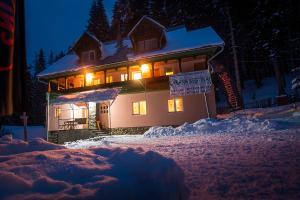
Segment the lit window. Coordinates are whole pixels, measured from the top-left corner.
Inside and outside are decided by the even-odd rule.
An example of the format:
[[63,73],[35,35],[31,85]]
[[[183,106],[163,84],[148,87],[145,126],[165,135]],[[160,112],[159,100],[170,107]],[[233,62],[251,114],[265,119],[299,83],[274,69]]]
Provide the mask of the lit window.
[[94,74],[92,73],[87,73],[86,76],[86,86],[90,86],[93,85]]
[[55,118],[59,118],[61,115],[61,109],[59,108],[55,108]]
[[138,80],[142,78],[142,73],[140,72],[132,72],[132,76],[134,80]]
[[165,71],[165,75],[168,76],[173,75],[174,74],[173,69],[174,68],[166,68]]
[[175,98],[177,99],[172,99],[168,100],[168,111],[171,112],[183,112],[184,108],[183,103],[183,99],[181,98]]
[[146,101],[140,101],[138,102],[133,102],[133,114],[136,115],[145,115],[147,114]]
[[113,76],[107,76],[106,79],[106,83],[112,83],[113,81]]
[[128,79],[128,74],[121,74],[121,79],[122,83],[123,81],[127,81]]

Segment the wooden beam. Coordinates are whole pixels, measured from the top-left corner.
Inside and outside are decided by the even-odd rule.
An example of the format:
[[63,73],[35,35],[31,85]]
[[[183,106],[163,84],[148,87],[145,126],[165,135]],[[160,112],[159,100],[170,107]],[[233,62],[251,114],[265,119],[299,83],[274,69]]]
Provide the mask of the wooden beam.
[[152,78],[154,78],[154,64],[156,63],[152,62],[151,64],[152,70]]
[[127,78],[127,82],[129,79],[129,66],[127,64],[126,68]]
[[182,72],[182,59],[180,58],[178,58],[179,67],[179,71]]
[[64,79],[65,77],[65,90],[67,90],[67,77],[65,75]]

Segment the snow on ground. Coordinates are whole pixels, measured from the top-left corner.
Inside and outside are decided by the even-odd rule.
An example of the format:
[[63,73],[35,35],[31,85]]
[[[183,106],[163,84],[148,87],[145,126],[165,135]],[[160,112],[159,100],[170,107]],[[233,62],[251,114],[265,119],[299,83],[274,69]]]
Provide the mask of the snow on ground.
[[17,140],[12,140],[11,136],[5,136],[0,139],[0,199],[6,200],[31,199],[65,199],[108,199],[112,200],[117,199],[159,199],[163,200],[168,199],[187,199],[189,193],[184,183],[184,177],[183,172],[173,160],[164,157],[152,151],[144,151],[140,148],[97,148],[86,150],[81,150],[67,149],[62,146],[49,143],[41,139],[35,140],[29,143]]
[[65,144],[69,148],[110,147],[122,147],[137,148],[141,147],[145,150],[151,150],[157,152],[166,157],[174,159],[184,171],[186,183],[191,192],[191,200],[206,199],[300,199],[300,104],[297,104],[298,108],[297,111],[293,105],[289,105],[280,107],[263,109],[252,109],[241,111],[227,115],[219,116],[219,120],[201,120],[193,124],[185,124],[178,128],[164,127],[158,127],[146,132],[144,136],[112,136],[100,137]]
[[[46,131],[45,127],[41,126],[28,126],[28,130],[27,128],[28,134],[28,140],[30,141],[36,138],[41,138],[46,139]],[[12,135],[14,139],[24,139],[24,127],[22,126],[13,126],[6,125],[2,126],[1,130],[5,130],[3,131],[6,132]]]

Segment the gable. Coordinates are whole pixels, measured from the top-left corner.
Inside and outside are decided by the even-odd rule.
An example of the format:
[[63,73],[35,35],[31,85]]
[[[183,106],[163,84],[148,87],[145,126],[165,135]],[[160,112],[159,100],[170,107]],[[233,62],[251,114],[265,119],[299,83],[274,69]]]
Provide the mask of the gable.
[[[100,59],[102,55],[101,48],[102,44],[95,38],[89,34],[88,33],[84,33],[75,44],[72,48],[71,50],[74,51],[79,58],[81,64],[85,65],[87,64],[91,64],[95,63],[100,60]],[[88,57],[89,58],[91,53],[91,56],[93,51],[94,53],[94,59],[89,61],[87,58]]]
[[162,48],[165,44],[166,43],[165,30],[164,26],[160,25],[159,23],[148,17],[144,16],[135,26],[130,32],[128,35],[130,39],[132,42],[133,48],[135,52],[141,52],[155,50]]

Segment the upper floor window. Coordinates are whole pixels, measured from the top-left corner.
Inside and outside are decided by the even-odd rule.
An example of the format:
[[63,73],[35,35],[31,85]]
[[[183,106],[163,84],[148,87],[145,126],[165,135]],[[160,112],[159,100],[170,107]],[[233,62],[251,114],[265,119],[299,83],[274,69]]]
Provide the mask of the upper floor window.
[[174,74],[173,69],[172,67],[169,67],[165,68],[165,75],[168,76],[173,75]]
[[126,73],[122,73],[121,76],[121,81],[123,82],[128,80],[128,74]]
[[81,59],[83,63],[87,63],[95,61],[95,51],[93,50],[88,51],[82,52],[81,57]]
[[158,42],[157,38],[153,38],[149,39],[141,41],[138,42],[138,51],[144,52],[142,51],[148,51],[158,49]]

